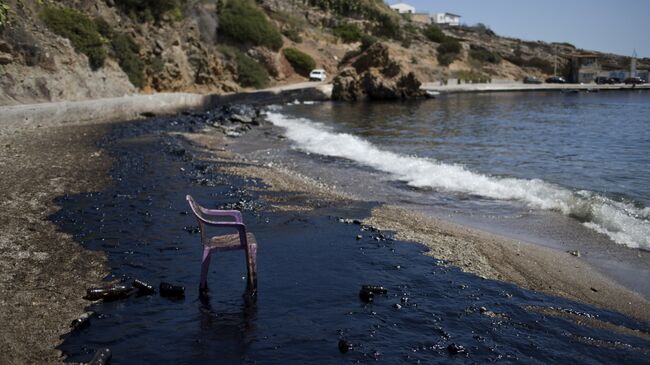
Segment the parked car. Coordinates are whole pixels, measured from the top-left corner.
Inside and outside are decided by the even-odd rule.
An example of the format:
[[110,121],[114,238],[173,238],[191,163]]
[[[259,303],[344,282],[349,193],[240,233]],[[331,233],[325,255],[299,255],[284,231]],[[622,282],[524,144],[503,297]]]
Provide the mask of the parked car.
[[628,85],[631,84],[644,84],[645,82],[645,80],[639,77],[631,77],[624,80],[624,83]]
[[610,84],[610,78],[602,76],[601,76],[594,78],[594,82],[597,84]]
[[621,82],[622,81],[618,78],[614,77],[610,77],[598,76],[600,77],[596,77],[594,80],[596,84],[617,84]]
[[541,84],[542,82],[542,81],[533,76],[527,76],[523,79],[523,83],[526,84]]
[[315,69],[310,72],[309,77],[310,81],[325,81],[327,77],[326,74],[325,70],[321,69]]
[[564,78],[556,76],[553,76],[548,78],[544,81],[547,83],[551,83],[564,84],[566,83],[566,80]]

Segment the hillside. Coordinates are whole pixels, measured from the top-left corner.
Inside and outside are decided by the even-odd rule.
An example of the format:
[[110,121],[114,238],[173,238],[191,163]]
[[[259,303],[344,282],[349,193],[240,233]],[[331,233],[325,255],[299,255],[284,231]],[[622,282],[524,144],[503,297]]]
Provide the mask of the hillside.
[[[110,0],[102,1],[74,0],[0,0],[0,105],[106,97],[141,92],[181,91],[203,93],[226,93],[304,81],[309,68],[316,66],[326,69],[329,75],[335,75],[373,43],[382,41],[390,51],[390,55],[405,71],[411,72],[422,82],[443,81],[454,77],[476,82],[494,79],[520,79],[526,75],[545,76],[553,72],[554,53],[557,48],[561,72],[566,72],[567,56],[578,50],[568,44],[553,44],[500,37],[484,26],[439,29],[413,22],[394,13],[381,0],[191,0]],[[629,58],[613,55],[602,55],[606,67],[628,68]],[[650,67],[650,59],[639,61],[641,67]]]

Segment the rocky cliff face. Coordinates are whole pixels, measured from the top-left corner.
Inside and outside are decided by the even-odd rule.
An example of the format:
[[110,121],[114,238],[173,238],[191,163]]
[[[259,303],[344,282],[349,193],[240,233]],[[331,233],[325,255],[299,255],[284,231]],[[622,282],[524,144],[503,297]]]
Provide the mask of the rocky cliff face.
[[380,100],[403,99],[412,98],[423,95],[420,89],[421,83],[412,71],[408,70],[406,66],[399,63],[390,53],[389,47],[382,43],[376,43],[350,62],[351,66],[344,68],[342,72],[334,78],[332,96],[333,100],[340,100],[351,101],[367,99]]
[[178,91],[205,93],[222,93],[238,91],[242,88],[235,82],[236,67],[218,52],[215,45],[217,18],[214,4],[195,4],[185,10],[187,14],[181,20],[173,21],[168,19],[160,22],[139,22],[122,13],[111,1],[62,1],[63,5],[73,8],[93,19],[102,18],[115,30],[132,36],[139,48],[137,55],[145,65],[143,73],[144,82],[141,88],[135,87],[118,63],[118,57],[110,53],[102,67],[95,70],[91,68],[87,57],[77,52],[69,40],[55,34],[39,20],[39,13],[44,7],[36,1],[8,1],[13,14],[11,24],[0,31],[0,105],[67,100],[78,100],[117,96],[139,92]]
[[[250,3],[263,9],[266,19],[282,31],[282,49],[272,50],[265,46],[247,44],[226,39],[220,34],[217,4],[224,4],[223,0],[177,1],[179,8],[154,20],[135,17],[116,4],[120,1],[63,0],[54,2],[34,0],[0,0],[9,10],[9,24],[0,23],[0,105],[121,96],[125,94],[173,91],[222,94],[246,89],[241,67],[241,55],[263,67],[269,87],[307,80],[297,74],[283,55],[283,48],[296,48],[311,56],[319,68],[324,68],[331,75],[339,75],[335,81],[335,95],[344,100],[355,100],[361,98],[400,98],[414,96],[417,82],[443,81],[452,78],[465,78],[467,82],[496,78],[520,79],[527,75],[543,77],[551,73],[555,52],[559,55],[560,73],[568,61],[567,56],[578,50],[567,44],[552,44],[499,37],[487,29],[479,27],[444,28],[444,34],[461,42],[461,50],[448,65],[440,65],[438,55],[440,46],[423,35],[424,24],[412,23],[393,14],[388,20],[369,11],[344,13],[340,10],[324,11],[320,6],[328,1],[261,0]],[[127,75],[124,57],[111,48],[111,41],[106,35],[101,39],[108,56],[102,67],[94,69],[85,55],[75,49],[71,40],[56,34],[38,17],[47,6],[72,8],[91,19],[102,19],[116,32],[132,40],[137,47],[134,59],[127,59],[131,66],[140,62],[144,67],[135,87],[132,75]],[[346,24],[355,24],[363,34],[364,43],[374,36],[381,40],[382,46],[370,47],[361,53],[361,42],[343,42],[335,30]],[[602,55],[605,66],[611,68],[629,68],[629,58],[612,55]],[[650,60],[639,60],[639,69],[650,68]],[[383,3],[365,2],[381,8]]]
[[72,48],[68,40],[60,37],[53,37],[44,27],[26,22],[5,30],[0,38],[0,105],[5,105],[62,100],[77,100],[122,95],[135,92],[135,88],[129,81],[116,62],[110,59],[102,69],[93,72],[89,66],[87,58],[79,56]]

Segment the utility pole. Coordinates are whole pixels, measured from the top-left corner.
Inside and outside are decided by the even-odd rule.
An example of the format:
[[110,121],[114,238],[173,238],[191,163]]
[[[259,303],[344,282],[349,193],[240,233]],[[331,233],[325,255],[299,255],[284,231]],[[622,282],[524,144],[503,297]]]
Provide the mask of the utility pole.
[[556,78],[557,74],[557,60],[558,62],[557,55],[557,45],[554,45],[554,75]]

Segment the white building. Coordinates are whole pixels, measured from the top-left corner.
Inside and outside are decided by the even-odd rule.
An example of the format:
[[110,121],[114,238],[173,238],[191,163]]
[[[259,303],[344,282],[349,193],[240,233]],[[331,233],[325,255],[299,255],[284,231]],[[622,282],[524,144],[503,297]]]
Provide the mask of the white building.
[[412,6],[405,3],[397,3],[399,4],[390,5],[390,8],[396,11],[401,14],[412,14],[416,12],[416,8]]
[[431,18],[433,23],[439,24],[443,24],[453,26],[459,26],[460,24],[460,20],[461,16],[456,14],[448,13],[444,12],[446,13],[436,13],[432,14]]

